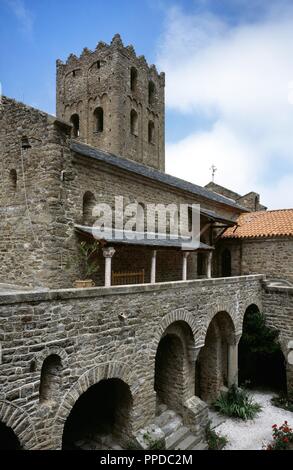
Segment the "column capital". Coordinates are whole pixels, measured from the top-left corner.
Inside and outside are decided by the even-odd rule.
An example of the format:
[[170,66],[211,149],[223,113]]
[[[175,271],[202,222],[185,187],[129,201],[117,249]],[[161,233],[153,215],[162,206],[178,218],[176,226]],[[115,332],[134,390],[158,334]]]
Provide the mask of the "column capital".
[[183,257],[186,258],[190,255],[190,252],[186,251],[183,251]]
[[106,258],[112,258],[114,255],[116,251],[113,247],[106,247],[108,248],[103,248],[103,256]]

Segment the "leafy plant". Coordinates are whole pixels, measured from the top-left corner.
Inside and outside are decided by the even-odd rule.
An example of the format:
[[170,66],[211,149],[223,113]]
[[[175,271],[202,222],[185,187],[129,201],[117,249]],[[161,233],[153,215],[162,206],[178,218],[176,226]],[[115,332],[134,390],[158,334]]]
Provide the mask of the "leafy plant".
[[288,450],[291,446],[292,448],[293,438],[293,432],[291,427],[289,427],[288,423],[289,422],[285,421],[284,422],[281,426],[278,427],[275,423],[272,427],[273,431],[272,432],[273,442],[264,449],[269,450]]
[[260,412],[262,408],[258,403],[254,402],[251,396],[246,390],[239,388],[234,384],[227,392],[223,392],[214,404],[214,408],[218,411],[228,416],[239,418],[243,420],[247,420],[252,419]]
[[285,378],[284,369],[282,366],[283,357],[278,339],[279,333],[277,330],[270,327],[266,324],[266,319],[264,315],[260,313],[257,307],[253,305],[249,309],[245,314],[243,326],[243,334],[240,341],[239,348],[239,380],[240,384],[244,384],[249,379],[251,386],[264,385],[271,387],[279,387],[280,389],[285,387]]
[[164,450],[166,449],[165,444],[165,440],[163,439],[154,439],[147,433],[145,433],[143,437],[145,437],[144,438],[148,444],[148,449],[151,450]]
[[84,275],[85,279],[89,278],[99,270],[99,265],[97,264],[96,255],[97,255],[99,250],[99,246],[98,242],[90,242],[82,241],[79,246],[80,252],[83,260],[84,266]]
[[222,436],[217,433],[212,429],[211,428],[211,423],[210,420],[206,428],[206,438],[208,445],[208,450],[221,450],[227,445],[228,441],[228,439],[224,436]]

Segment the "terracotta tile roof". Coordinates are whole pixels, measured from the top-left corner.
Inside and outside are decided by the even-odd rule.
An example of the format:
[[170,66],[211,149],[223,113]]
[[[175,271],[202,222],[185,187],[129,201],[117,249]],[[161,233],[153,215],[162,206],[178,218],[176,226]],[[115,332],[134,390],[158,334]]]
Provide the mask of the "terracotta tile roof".
[[227,229],[222,236],[222,238],[247,238],[270,237],[293,236],[293,209],[286,209],[282,210],[263,211],[241,214],[238,219],[236,225]]

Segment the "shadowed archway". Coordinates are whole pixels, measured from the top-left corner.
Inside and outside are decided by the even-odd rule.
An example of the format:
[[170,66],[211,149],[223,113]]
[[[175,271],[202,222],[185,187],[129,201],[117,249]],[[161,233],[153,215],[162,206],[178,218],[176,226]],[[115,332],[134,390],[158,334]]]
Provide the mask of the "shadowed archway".
[[260,311],[257,305],[252,304],[246,309],[243,321],[243,333],[239,345],[239,384],[259,388],[259,387],[280,392],[286,392],[286,361],[278,340],[279,332],[269,327],[266,323],[265,317]]
[[155,362],[155,382],[154,386],[157,397],[157,409],[160,404],[165,404],[169,408],[181,414],[185,400],[194,395],[194,364],[192,361],[192,351],[194,347],[194,340],[193,333],[189,325],[183,321],[176,321],[170,325],[165,331],[158,345]]
[[21,450],[21,446],[19,440],[13,430],[5,425],[4,423],[0,422],[0,451],[9,450]]
[[211,321],[207,330],[204,347],[200,351],[196,364],[196,376],[195,387],[196,393],[204,402],[211,402],[215,400],[223,387],[228,387],[229,366],[228,362],[229,354],[229,347],[235,344],[235,326],[229,314],[223,311],[216,314]]
[[131,421],[130,417],[132,405],[132,396],[128,385],[120,379],[116,378],[112,378],[103,380],[92,386],[84,393],[78,399],[72,409],[65,423],[63,434],[63,450],[69,450],[84,449],[88,450],[121,448],[126,441],[131,438]]

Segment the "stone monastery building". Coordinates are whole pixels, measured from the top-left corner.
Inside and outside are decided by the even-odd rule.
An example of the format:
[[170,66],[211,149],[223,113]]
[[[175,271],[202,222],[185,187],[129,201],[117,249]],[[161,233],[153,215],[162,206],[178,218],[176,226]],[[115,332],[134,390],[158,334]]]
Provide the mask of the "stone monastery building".
[[[57,118],[3,96],[0,111],[1,186],[0,191],[0,447],[25,449],[126,448],[130,445],[147,446],[144,435],[163,440],[169,449],[206,449],[205,430],[208,418],[207,404],[212,402],[222,390],[237,382],[238,370],[237,352],[246,312],[252,307],[265,314],[269,325],[278,329],[287,377],[287,391],[293,394],[293,210],[267,211],[255,193],[241,196],[213,183],[204,188],[165,173],[165,109],[164,98],[165,76],[147,63],[143,56],[137,56],[132,46],[124,47],[120,35],[115,35],[110,45],[100,42],[94,52],[85,48],[79,58],[71,54],[66,62],[57,61]],[[140,240],[110,239],[106,236],[97,241],[93,234],[94,208],[98,204],[107,204],[114,208],[115,197],[123,198],[122,209],[129,204],[146,208],[151,204],[200,204],[200,244],[195,248],[183,251],[178,240],[144,238]],[[87,275],[82,245],[96,248],[90,259],[99,269],[91,272],[89,286],[83,289]]]

